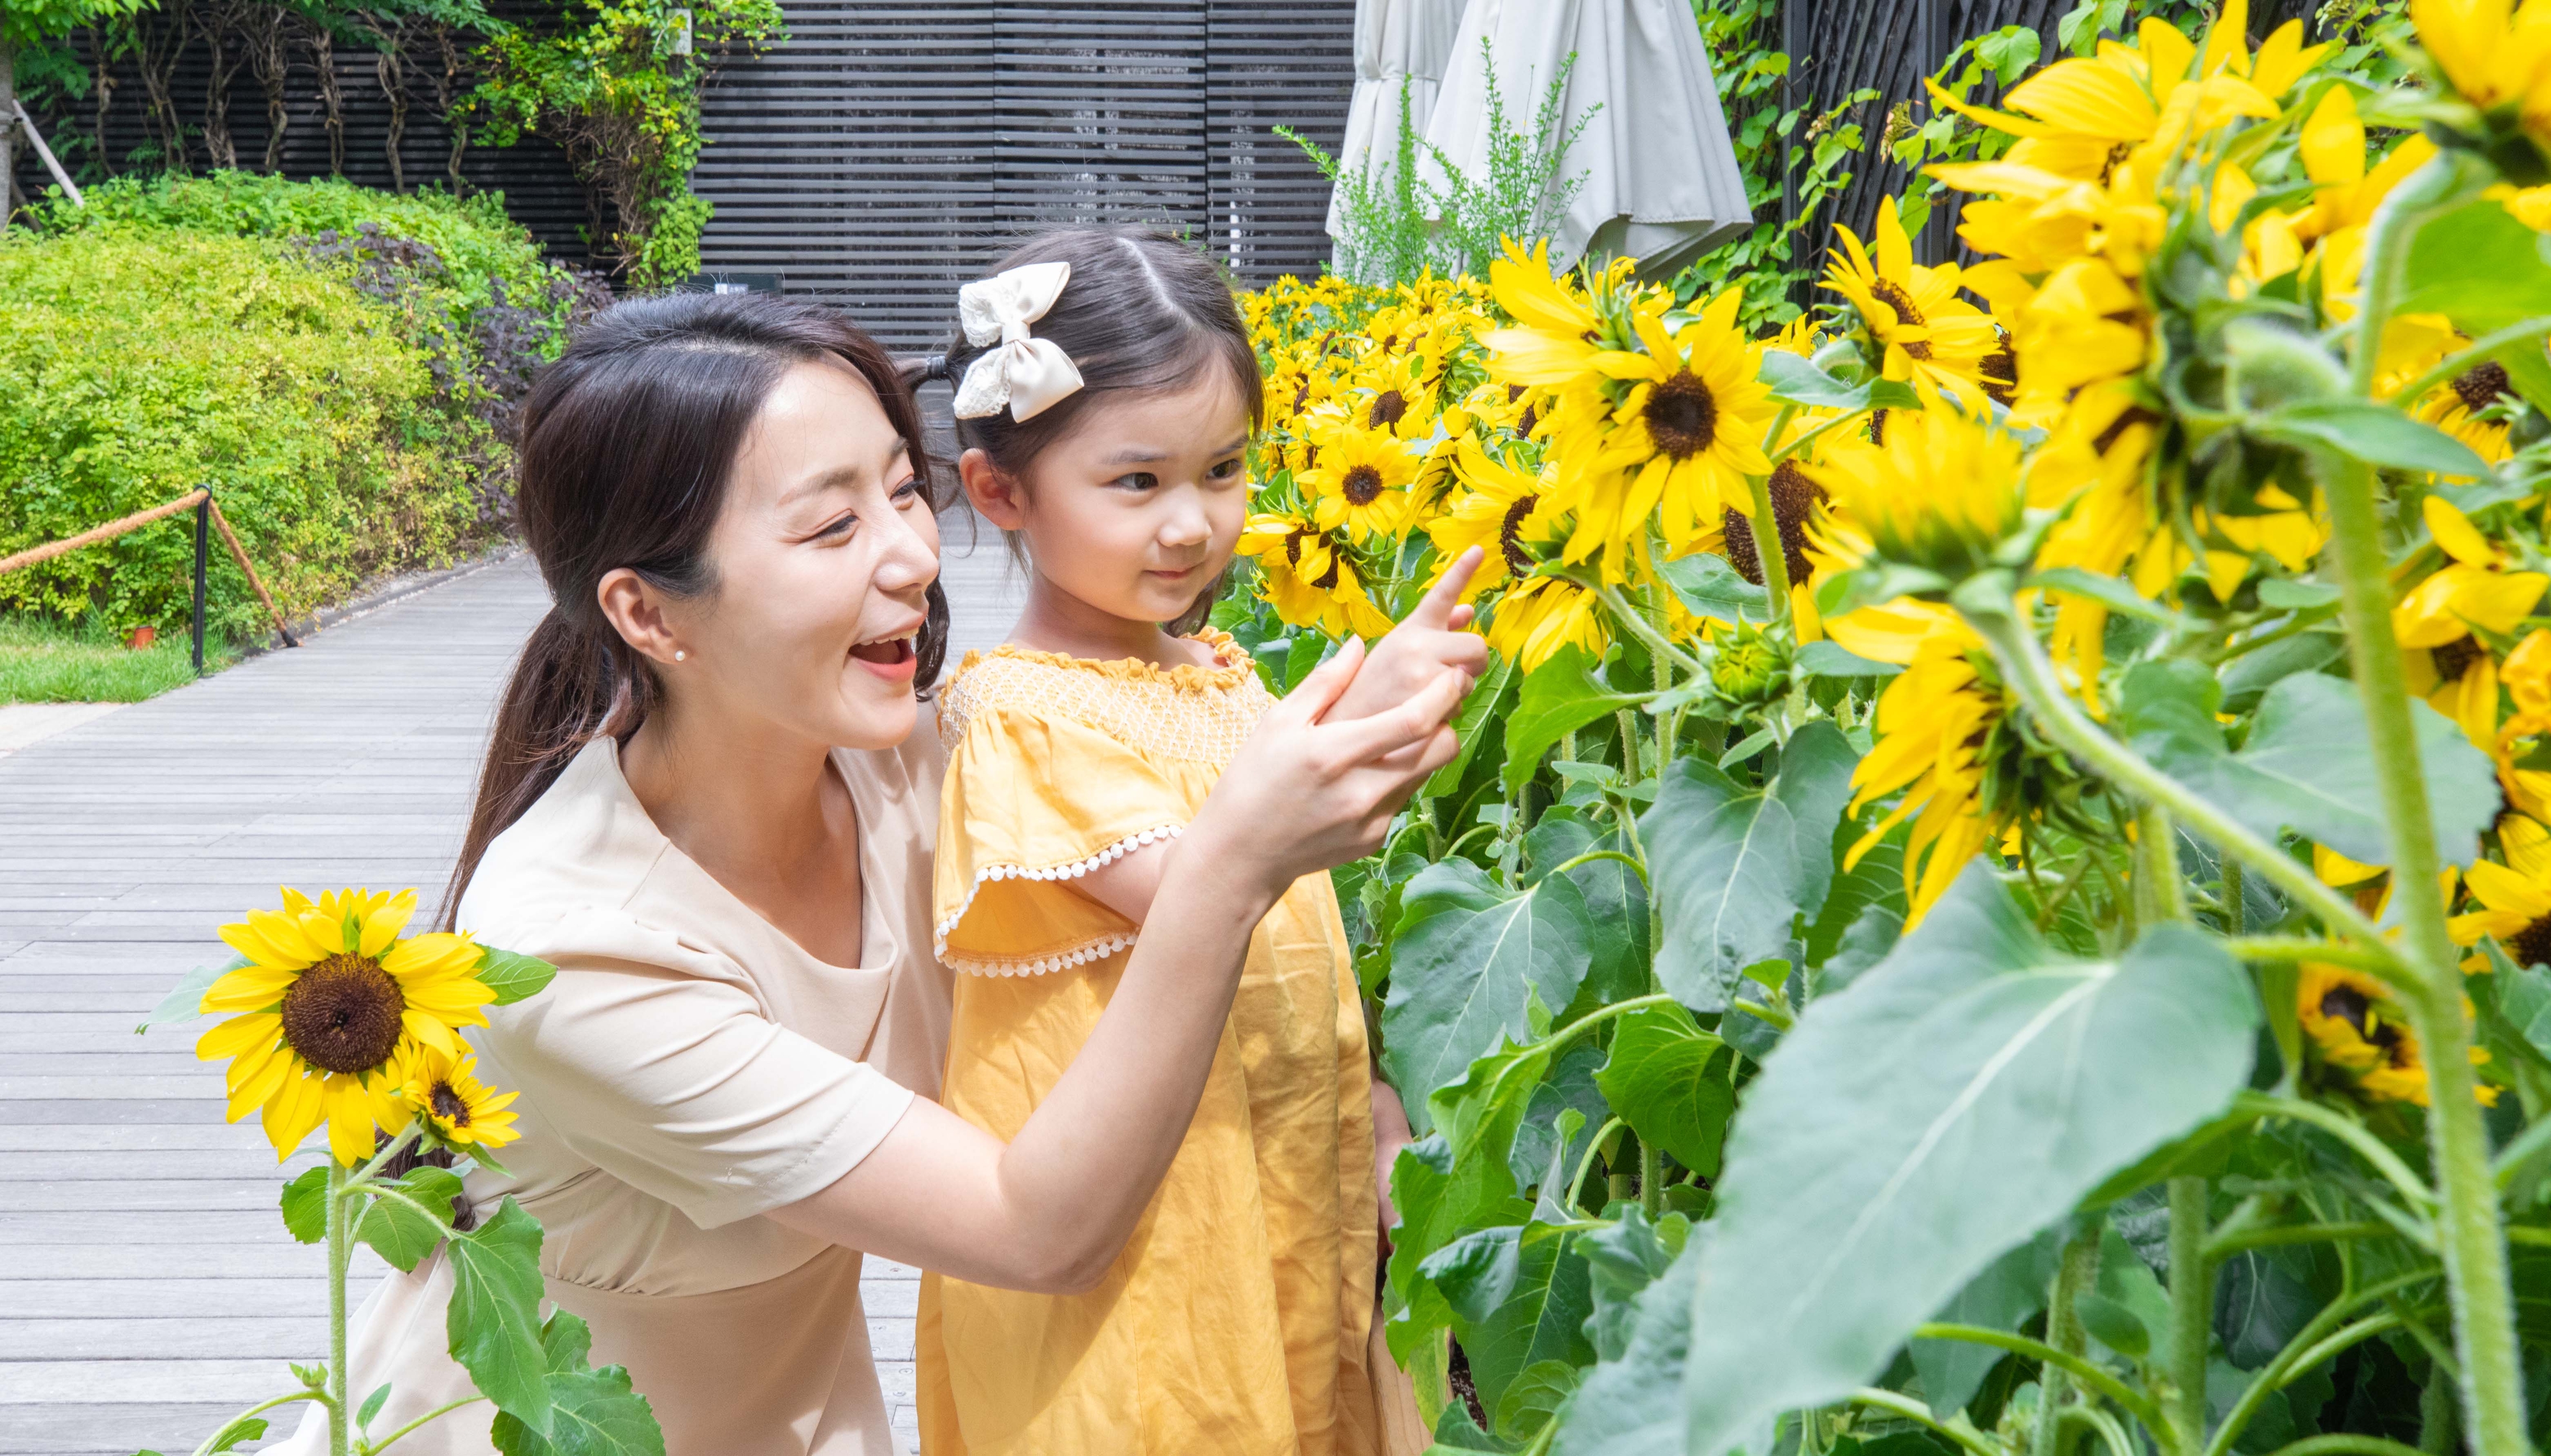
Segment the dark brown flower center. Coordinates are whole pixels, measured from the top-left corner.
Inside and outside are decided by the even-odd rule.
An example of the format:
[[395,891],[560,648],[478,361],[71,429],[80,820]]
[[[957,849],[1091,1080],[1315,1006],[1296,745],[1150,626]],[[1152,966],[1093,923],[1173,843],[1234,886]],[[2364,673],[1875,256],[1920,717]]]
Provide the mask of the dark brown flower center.
[[1885,408],[1878,408],[1871,412],[1866,429],[1867,438],[1872,445],[1884,448],[1886,441],[1886,424],[1888,411]]
[[387,1061],[399,1043],[405,999],[395,980],[373,958],[342,953],[328,957],[302,973],[281,998],[280,1013],[285,1039],[303,1060],[326,1071],[340,1074],[370,1071]]
[[1521,437],[1530,438],[1536,426],[1536,409],[1528,403],[1523,410],[1515,428]]
[[2506,949],[2519,968],[2551,964],[2551,915],[2532,920],[2506,942]]
[[1311,387],[1311,380],[1306,376],[1299,385],[1292,406],[1292,412],[1298,415],[1305,406]]
[[1980,371],[1984,392],[1991,399],[2007,407],[2015,401],[2016,360],[2009,331],[1996,324],[1995,331],[2000,348],[1981,361]]
[[2432,664],[2440,679],[2451,681],[2459,680],[2466,671],[2486,656],[2486,649],[2475,639],[2467,635],[2451,642],[2429,649]]
[[2371,1004],[2360,991],[2351,987],[2340,985],[2331,988],[2324,995],[2319,1007],[2322,1016],[2346,1021],[2361,1037],[2365,1033]]
[[2495,361],[2488,361],[2481,364],[2455,377],[2451,386],[2467,410],[2476,411],[2511,394],[2511,380],[2505,368]]
[[1648,431],[1660,450],[1678,463],[1708,448],[1713,443],[1718,416],[1715,400],[1706,383],[1686,369],[1654,386],[1644,410]]
[[436,1117],[456,1128],[467,1127],[471,1121],[469,1105],[447,1082],[437,1082],[431,1092],[430,1104]]
[[2128,158],[2132,153],[2132,148],[2129,144],[2121,142],[2112,145],[2103,160],[2098,183],[2103,187],[2108,185],[2116,167]]
[[1368,429],[1395,428],[1406,414],[1407,402],[1402,393],[1394,388],[1381,391],[1373,399],[1368,416]]
[[1538,504],[1538,494],[1527,494],[1520,497],[1509,506],[1501,519],[1498,538],[1502,558],[1511,575],[1518,578],[1529,575],[1535,565],[1534,560],[1522,545],[1519,534],[1523,523]]
[[[1891,280],[1881,277],[1871,280],[1870,289],[1875,297],[1884,302],[1896,314],[1899,326],[1918,327],[1925,323],[1924,316],[1903,288]],[[1916,360],[1929,360],[1932,356],[1932,348],[1926,341],[1913,341],[1900,344],[1907,356]]]
[[[1804,554],[1805,527],[1815,505],[1826,498],[1826,492],[1792,462],[1784,461],[1776,469],[1768,483],[1789,581],[1794,585],[1812,580],[1812,565]],[[1722,522],[1727,560],[1749,583],[1764,584],[1764,572],[1750,519],[1732,508],[1725,510]]]
[[1347,471],[1340,482],[1341,493],[1351,504],[1360,507],[1369,505],[1381,495],[1385,486],[1380,473],[1374,466],[1358,465]]

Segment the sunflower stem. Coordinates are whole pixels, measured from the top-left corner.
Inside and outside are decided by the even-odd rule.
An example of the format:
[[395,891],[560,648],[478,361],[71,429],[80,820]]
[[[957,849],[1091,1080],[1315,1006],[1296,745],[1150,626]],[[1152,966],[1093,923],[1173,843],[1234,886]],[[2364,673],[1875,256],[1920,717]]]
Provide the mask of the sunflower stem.
[[1613,585],[1600,585],[1595,588],[1597,597],[1619,622],[1655,654],[1659,653],[1693,676],[1706,676],[1707,669],[1701,661],[1678,648],[1649,622]]
[[351,1247],[351,1196],[347,1193],[348,1170],[331,1156],[327,1166],[326,1230],[327,1234],[330,1352],[327,1373],[330,1456],[349,1456],[352,1409],[349,1404],[347,1278]]
[[[2431,891],[2442,872],[2398,642],[2392,624],[2392,594],[2371,467],[2361,461],[2316,451],[2311,460],[2331,521],[2352,667],[2362,696],[2384,814],[2402,932],[2398,950],[2411,976],[2400,998],[2422,1046],[2427,1078],[2430,1156],[2441,1199],[2437,1230],[2463,1371],[2464,1425],[2479,1456],[2518,1456],[2529,1448],[2506,1254],[2472,1057],[2473,1035],[2457,954],[2447,931],[2443,893]],[[2359,342],[2360,375],[2368,377],[2381,318],[2370,306]],[[2398,260],[2378,252],[2369,296],[2398,272]],[[2404,251],[2409,227],[2384,234],[2384,250]]]
[[1748,475],[1747,479],[1753,505],[1749,526],[1754,538],[1755,552],[1770,601],[1771,623],[1786,622],[1791,612],[1790,585],[1786,559],[1786,549],[1769,486],[1769,476]]
[[[2047,1345],[2064,1360],[2048,1359],[2041,1364],[2039,1401],[2030,1456],[2058,1456],[2062,1436],[2061,1411],[2070,1393],[2070,1373],[2082,1365],[2088,1336],[2075,1304],[2079,1297],[2095,1289],[2100,1259],[2103,1222],[2093,1214],[2064,1247],[2050,1292],[2047,1320]],[[2139,1412],[2159,1430],[2158,1411],[2147,1408]]]
[[2206,1435],[2207,1412],[2206,1374],[2214,1306],[2214,1271],[2204,1249],[2209,1229],[2209,1186],[2203,1177],[2174,1177],[2168,1181],[2170,1264],[2172,1413],[2181,1452],[2194,1453],[2201,1449]]
[[2051,666],[2034,640],[2007,611],[1982,611],[1961,603],[1962,615],[1991,649],[2006,680],[2050,738],[2134,794],[2158,803],[2227,853],[2239,855],[2335,931],[2360,941],[2385,969],[2376,973],[2388,981],[2399,981],[2407,974],[2374,926],[2354,904],[2320,882],[2312,873],[2092,724],[2055,680]]
[[2138,927],[2148,928],[2170,920],[2185,920],[2188,916],[2188,906],[2176,857],[2176,828],[2166,807],[2147,801],[2138,807],[2136,823],[2137,837],[2131,888]]

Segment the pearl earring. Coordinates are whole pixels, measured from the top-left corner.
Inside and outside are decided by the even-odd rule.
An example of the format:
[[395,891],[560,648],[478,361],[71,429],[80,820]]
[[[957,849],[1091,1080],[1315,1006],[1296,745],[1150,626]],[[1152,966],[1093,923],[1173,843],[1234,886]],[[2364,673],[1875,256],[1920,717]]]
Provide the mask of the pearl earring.
[[686,660],[686,652],[677,650],[674,656],[677,664]]

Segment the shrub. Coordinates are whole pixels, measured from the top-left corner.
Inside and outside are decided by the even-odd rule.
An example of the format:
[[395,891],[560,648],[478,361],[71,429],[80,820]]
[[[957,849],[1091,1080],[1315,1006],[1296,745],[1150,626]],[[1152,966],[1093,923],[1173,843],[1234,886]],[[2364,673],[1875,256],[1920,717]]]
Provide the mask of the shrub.
[[[10,299],[11,322],[0,341],[0,555],[63,537],[212,482],[252,558],[288,611],[304,612],[375,572],[448,560],[482,531],[468,485],[469,461],[496,453],[476,419],[453,419],[439,406],[427,353],[400,335],[397,316],[281,243],[108,221],[50,237],[13,232],[0,241],[0,295]],[[177,520],[0,578],[0,607],[103,619],[111,628],[183,625],[189,614],[191,533]],[[220,631],[260,631],[258,608],[233,568],[216,564],[210,621]]]
[[559,354],[573,323],[610,300],[601,278],[550,262],[528,233],[505,215],[501,194],[482,193],[460,200],[441,191],[383,192],[333,179],[301,183],[238,170],[204,175],[114,179],[89,192],[86,209],[54,202],[46,223],[53,233],[139,226],[292,242],[307,262],[335,272],[389,310],[401,337],[425,353],[440,411],[458,426],[448,444],[466,464],[480,523],[499,528],[512,519],[511,438],[514,412],[538,366]]

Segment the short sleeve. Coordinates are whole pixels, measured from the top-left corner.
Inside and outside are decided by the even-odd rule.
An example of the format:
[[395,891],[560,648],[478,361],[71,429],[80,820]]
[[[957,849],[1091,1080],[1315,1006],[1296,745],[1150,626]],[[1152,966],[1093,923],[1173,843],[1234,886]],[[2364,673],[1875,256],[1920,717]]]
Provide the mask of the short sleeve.
[[[915,1095],[876,1069],[832,1051],[770,1019],[732,968],[663,934],[630,926],[630,933],[664,943],[640,955],[552,948],[543,952],[560,970],[547,990],[516,1005],[490,1008],[490,1025],[473,1038],[571,1149],[620,1181],[673,1205],[702,1229],[714,1228],[800,1200],[828,1187],[860,1163],[894,1128]],[[598,938],[568,934],[566,944]]]
[[1025,975],[1056,971],[1104,957],[1133,944],[1138,927],[1098,901],[1068,888],[1070,883],[1134,850],[1177,835],[1189,816],[1185,797],[1158,768],[1122,741],[1090,725],[1000,707],[986,707],[969,719],[946,768],[934,878],[934,928],[938,957],[953,970],[976,974]]

